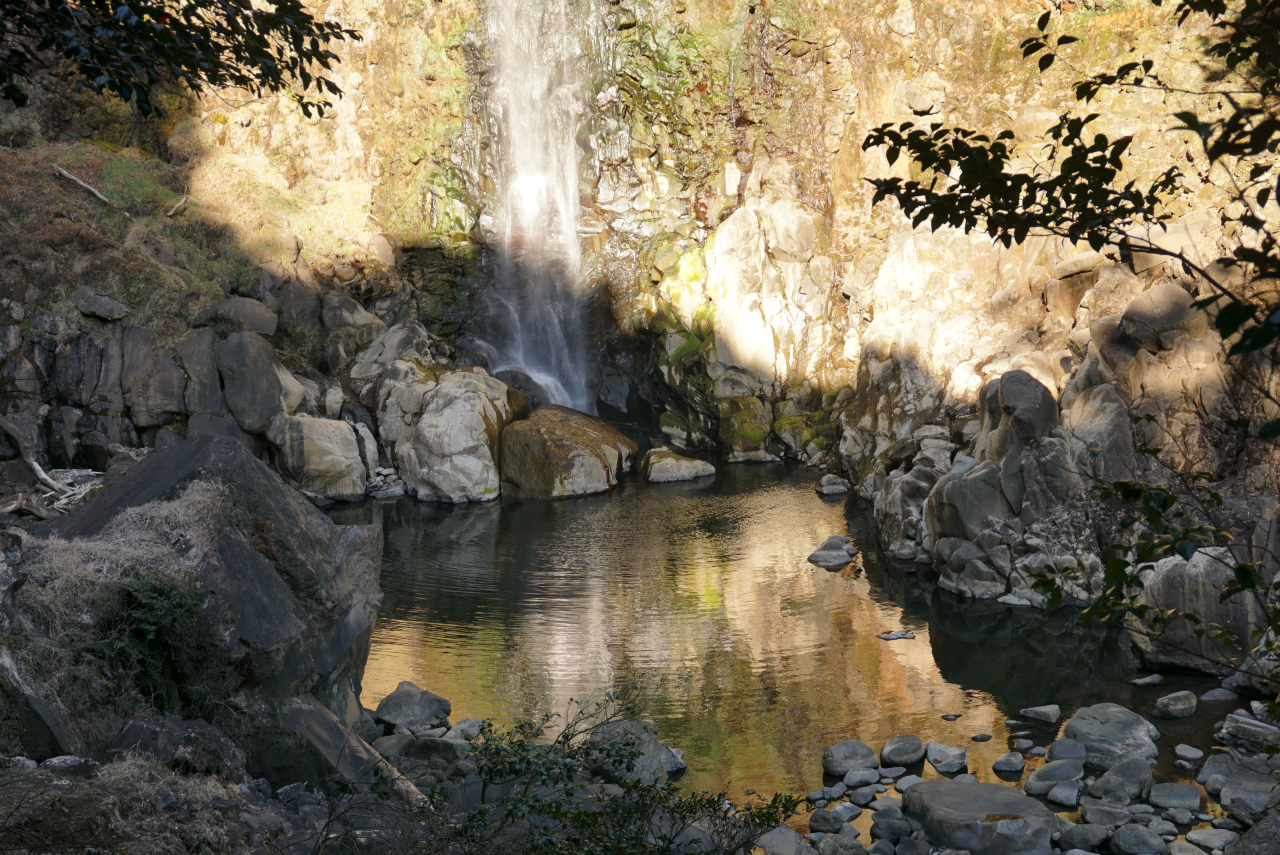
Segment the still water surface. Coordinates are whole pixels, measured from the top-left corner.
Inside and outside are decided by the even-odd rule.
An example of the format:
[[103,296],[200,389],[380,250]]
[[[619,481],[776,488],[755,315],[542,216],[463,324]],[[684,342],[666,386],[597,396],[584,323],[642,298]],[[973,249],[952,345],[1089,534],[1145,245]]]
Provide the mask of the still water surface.
[[[649,715],[664,742],[685,750],[687,784],[704,789],[808,792],[822,785],[820,753],[835,741],[856,736],[878,749],[885,739],[904,732],[970,749],[970,770],[991,780],[990,762],[1008,750],[1006,720],[1024,706],[1058,702],[1066,710],[1107,699],[1148,714],[1156,697],[1180,688],[1213,686],[1191,678],[1144,691],[1126,683],[1138,672],[1114,636],[1082,628],[1075,614],[1063,609],[1054,615],[987,602],[955,602],[921,588],[914,575],[877,563],[869,513],[855,500],[825,501],[814,492],[815,476],[797,465],[723,465],[713,480],[655,486],[632,480],[604,496],[455,507],[407,500],[349,508],[332,514],[338,522],[383,522],[386,540],[381,582],[385,595],[365,676],[363,699],[369,708],[405,679],[451,699],[454,721],[471,716],[506,723],[634,682],[655,692]],[[864,553],[850,569],[832,574],[808,564],[806,555],[831,534],[848,534]],[[901,628],[915,631],[916,639],[885,643],[876,635]],[[1035,731],[1036,744],[1047,745],[1053,731]],[[983,732],[995,738],[984,744],[969,741]],[[955,723],[940,719],[949,712],[963,714]]]

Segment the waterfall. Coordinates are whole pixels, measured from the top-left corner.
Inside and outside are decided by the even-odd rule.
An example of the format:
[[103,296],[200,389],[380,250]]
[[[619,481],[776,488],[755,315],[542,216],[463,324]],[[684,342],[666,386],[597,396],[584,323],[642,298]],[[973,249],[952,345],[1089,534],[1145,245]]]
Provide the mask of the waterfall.
[[580,33],[585,21],[584,0],[495,0],[488,8],[487,23],[491,62],[487,104],[497,188],[491,213],[481,219],[498,251],[469,342],[488,359],[491,371],[521,386],[531,385],[543,402],[560,404],[594,414],[598,371],[591,355],[590,296],[583,277],[578,229],[579,191],[577,129],[586,112],[591,63]]

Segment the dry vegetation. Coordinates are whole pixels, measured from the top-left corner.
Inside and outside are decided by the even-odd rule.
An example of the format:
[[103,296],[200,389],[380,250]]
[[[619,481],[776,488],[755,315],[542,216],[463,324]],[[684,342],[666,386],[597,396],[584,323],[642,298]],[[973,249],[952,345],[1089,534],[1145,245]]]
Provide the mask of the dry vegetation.
[[27,619],[9,626],[9,642],[26,674],[46,699],[61,706],[73,727],[95,744],[111,738],[128,715],[151,711],[176,711],[182,700],[173,652],[195,641],[183,625],[194,620],[198,602],[194,571],[226,515],[226,491],[220,484],[205,481],[193,483],[177,500],[151,503],[121,512],[97,537],[72,541],[28,538],[25,569],[31,576],[18,595],[18,605]]

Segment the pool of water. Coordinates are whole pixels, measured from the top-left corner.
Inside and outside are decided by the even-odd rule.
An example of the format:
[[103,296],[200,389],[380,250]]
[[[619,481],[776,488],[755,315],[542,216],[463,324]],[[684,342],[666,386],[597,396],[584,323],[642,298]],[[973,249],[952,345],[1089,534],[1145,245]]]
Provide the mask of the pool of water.
[[[970,748],[970,769],[983,780],[995,780],[989,763],[1008,750],[1006,720],[1025,706],[1059,702],[1065,712],[1106,699],[1148,714],[1157,697],[1180,688],[1210,689],[1217,681],[1187,675],[1152,690],[1131,687],[1137,666],[1116,634],[1083,626],[1070,609],[1051,614],[986,602],[961,602],[926,587],[915,575],[877,562],[869,510],[855,499],[825,500],[814,492],[815,475],[798,465],[723,465],[715,478],[670,486],[630,481],[606,495],[559,501],[517,501],[456,507],[405,500],[348,507],[332,513],[337,522],[382,522],[386,537],[381,583],[385,595],[364,680],[363,702],[370,708],[404,679],[451,699],[454,721],[470,716],[503,722],[565,708],[568,702],[634,683],[653,695],[647,711],[664,742],[685,751],[687,785],[741,796],[742,790],[807,792],[822,786],[820,755],[831,743],[855,736],[878,749],[885,739],[903,732]],[[1225,709],[1163,724],[1161,778],[1178,779],[1170,751],[1178,741],[1206,747],[1211,724]],[[863,550],[855,565],[837,574],[809,565],[806,555],[831,534],[846,534]],[[876,635],[901,628],[915,631],[915,640],[884,642]],[[1031,728],[1036,744],[1047,745],[1055,730]],[[990,742],[971,742],[977,734],[992,734]]]

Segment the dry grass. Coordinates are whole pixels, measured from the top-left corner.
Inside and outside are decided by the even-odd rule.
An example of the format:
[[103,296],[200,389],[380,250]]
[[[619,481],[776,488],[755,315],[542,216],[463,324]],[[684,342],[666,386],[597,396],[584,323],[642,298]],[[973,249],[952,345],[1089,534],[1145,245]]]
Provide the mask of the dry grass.
[[123,718],[154,705],[157,684],[168,678],[142,672],[158,665],[146,659],[164,654],[164,640],[153,637],[182,616],[180,606],[195,600],[194,572],[227,514],[227,490],[214,481],[195,482],[176,500],[150,503],[121,512],[97,537],[72,541],[55,538],[28,540],[25,570],[31,575],[17,602],[30,621],[14,630],[13,646],[22,668],[47,700],[58,705],[88,744],[99,744],[113,736]]

